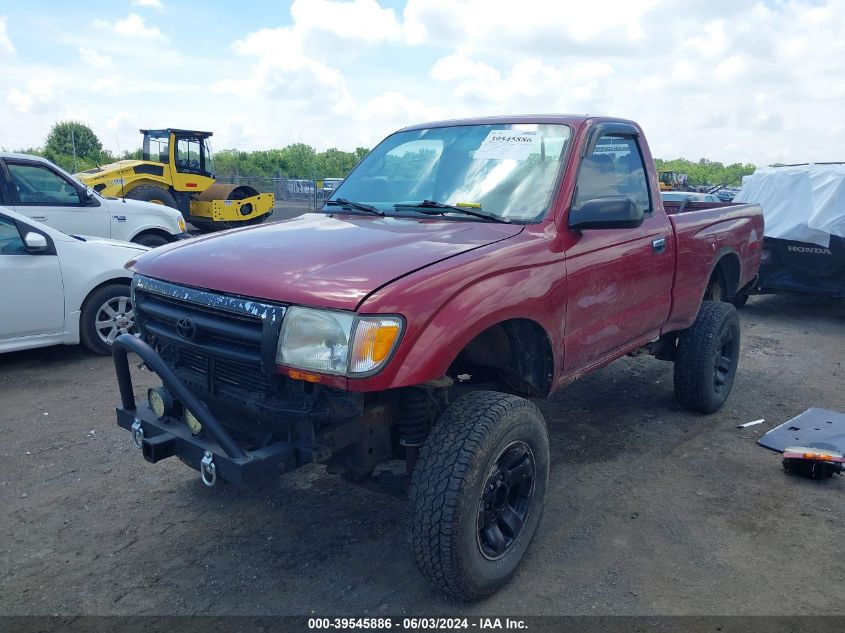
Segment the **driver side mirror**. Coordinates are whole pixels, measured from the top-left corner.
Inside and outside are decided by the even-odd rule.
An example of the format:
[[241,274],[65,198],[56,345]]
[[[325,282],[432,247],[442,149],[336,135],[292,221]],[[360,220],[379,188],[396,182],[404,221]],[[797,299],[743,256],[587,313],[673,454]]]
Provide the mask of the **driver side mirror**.
[[33,253],[43,252],[47,250],[49,245],[45,236],[39,233],[33,232],[27,232],[24,238],[25,247],[27,251]]
[[580,207],[570,209],[569,218],[569,227],[574,230],[624,228],[637,228],[644,222],[644,211],[629,198],[625,196],[609,196],[596,198],[587,201]]
[[94,200],[94,191],[89,187],[85,187],[82,192],[82,199],[83,203],[87,205]]

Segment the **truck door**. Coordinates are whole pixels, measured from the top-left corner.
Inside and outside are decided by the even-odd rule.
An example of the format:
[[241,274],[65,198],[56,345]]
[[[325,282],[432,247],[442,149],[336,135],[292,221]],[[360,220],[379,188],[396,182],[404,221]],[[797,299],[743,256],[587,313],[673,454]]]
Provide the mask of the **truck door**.
[[68,234],[110,237],[110,220],[107,208],[95,198],[90,206],[83,203],[78,184],[41,161],[30,161],[15,159],[6,159],[6,165],[10,178],[12,193],[17,199],[13,201],[15,210],[31,218]]
[[568,289],[565,334],[565,373],[570,374],[586,369],[627,346],[656,338],[670,311],[675,258],[675,247],[671,223],[648,185],[646,168],[636,129],[631,127],[631,133],[600,133],[592,150],[581,161],[571,208],[577,208],[587,200],[608,196],[627,196],[644,210],[645,219],[638,228],[584,229],[574,236],[574,243],[566,251]]

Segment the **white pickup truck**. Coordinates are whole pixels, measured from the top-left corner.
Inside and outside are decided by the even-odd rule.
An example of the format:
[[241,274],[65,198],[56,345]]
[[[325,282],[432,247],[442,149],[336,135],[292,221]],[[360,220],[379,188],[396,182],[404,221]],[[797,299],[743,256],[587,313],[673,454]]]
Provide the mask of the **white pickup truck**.
[[123,198],[104,198],[66,172],[47,160],[36,156],[0,152],[0,205],[11,208],[33,220],[40,222],[68,234],[92,236],[134,242],[151,248],[190,236],[186,231],[185,220],[180,212],[166,206]]

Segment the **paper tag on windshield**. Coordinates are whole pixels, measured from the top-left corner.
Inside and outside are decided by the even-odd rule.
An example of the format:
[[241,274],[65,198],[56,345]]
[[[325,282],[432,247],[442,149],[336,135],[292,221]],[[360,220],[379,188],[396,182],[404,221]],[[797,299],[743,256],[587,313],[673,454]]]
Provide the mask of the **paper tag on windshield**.
[[492,130],[475,153],[474,159],[503,159],[526,160],[533,151],[539,151],[540,132],[534,131]]

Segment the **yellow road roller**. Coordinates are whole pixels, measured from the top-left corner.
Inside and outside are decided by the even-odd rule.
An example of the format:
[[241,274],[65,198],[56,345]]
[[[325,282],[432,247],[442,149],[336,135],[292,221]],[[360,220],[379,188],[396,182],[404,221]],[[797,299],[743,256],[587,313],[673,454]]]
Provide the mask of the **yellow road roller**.
[[143,135],[142,160],[124,160],[101,166],[76,174],[77,178],[103,196],[122,197],[165,205],[179,210],[200,231],[210,231],[261,223],[271,214],[274,207],[274,194],[260,193],[251,186],[216,183],[208,140],[212,133],[203,131],[168,128],[140,130]]

